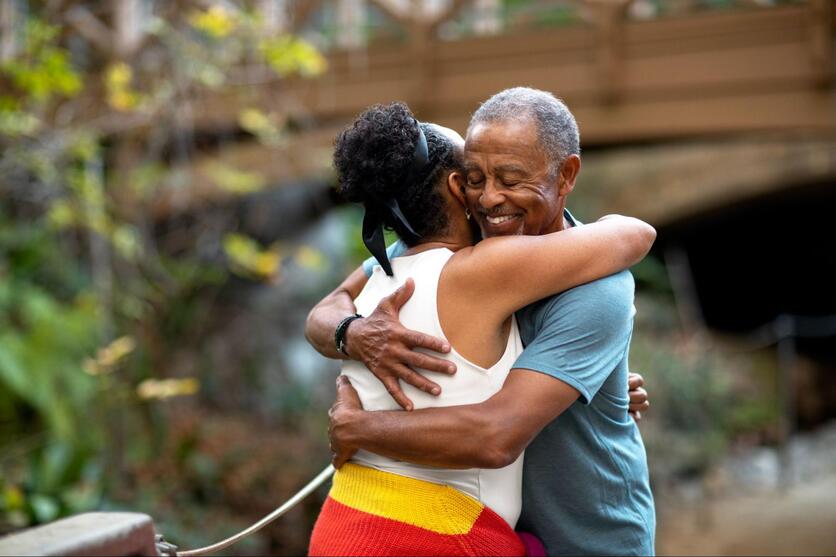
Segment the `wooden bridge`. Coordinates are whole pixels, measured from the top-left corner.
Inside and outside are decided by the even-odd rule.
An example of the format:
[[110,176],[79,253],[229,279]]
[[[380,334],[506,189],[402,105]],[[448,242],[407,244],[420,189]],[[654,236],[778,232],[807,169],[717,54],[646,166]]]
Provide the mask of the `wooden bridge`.
[[[836,90],[834,86],[834,26],[836,6],[832,0],[813,0],[763,8],[746,1],[740,9],[694,11],[680,16],[642,20],[630,15],[635,0],[590,0],[574,3],[580,15],[577,24],[559,27],[505,29],[452,40],[440,38],[438,28],[475,2],[451,2],[438,13],[422,16],[420,11],[398,10],[394,0],[372,2],[405,29],[405,40],[383,40],[336,49],[329,54],[329,70],[321,79],[277,82],[263,81],[248,93],[255,104],[264,108],[293,107],[290,115],[303,130],[287,146],[277,149],[246,141],[225,147],[222,160],[233,166],[260,172],[269,183],[280,184],[313,177],[330,181],[329,150],[336,132],[369,104],[394,100],[407,101],[421,119],[438,122],[464,132],[472,111],[488,96],[508,86],[527,85],[548,90],[565,99],[579,120],[584,148],[638,143],[696,141],[770,136],[771,143],[795,144],[800,137],[825,154],[836,146]],[[236,128],[238,106],[231,98],[241,92],[234,89],[202,99],[196,109],[198,129],[208,133]],[[205,178],[217,156],[213,153],[193,162],[198,172],[194,190],[212,198],[217,194]],[[834,161],[822,154],[828,161],[824,166],[814,163],[809,172],[832,174]],[[619,207],[619,194],[602,205]],[[769,176],[757,182],[775,181]]]
[[[629,0],[598,0],[585,2],[587,19],[575,25],[542,29],[510,30],[506,33],[451,40],[413,31],[405,42],[380,42],[330,53],[330,71],[320,80],[299,82],[278,92],[266,82],[263,91],[265,106],[276,105],[282,95],[292,96],[292,102],[312,120],[340,125],[374,102],[401,99],[416,109],[422,119],[440,122],[463,131],[473,109],[490,95],[508,86],[527,85],[555,92],[569,103],[582,125],[584,143],[595,144],[757,130],[815,129],[832,131],[836,117],[833,104],[833,49],[834,3],[828,0],[816,0],[777,7],[694,13],[689,16],[638,21],[626,18]],[[237,117],[223,97],[208,99],[199,119],[201,127],[228,127]]]
[[[654,173],[637,168],[595,192],[602,208],[634,212],[660,224],[688,213],[706,186],[748,194],[786,184],[786,165],[774,164],[787,152],[804,152],[790,179],[795,182],[828,181],[833,175],[836,128],[836,83],[834,67],[834,34],[836,7],[834,0],[724,0],[725,9],[708,9],[702,0],[531,0],[509,3],[498,0],[254,0],[250,3],[274,33],[291,31],[317,39],[327,48],[329,70],[318,79],[280,79],[265,68],[237,68],[222,91],[199,91],[184,122],[195,136],[225,138],[221,147],[184,159],[179,185],[163,192],[154,205],[159,217],[194,209],[205,200],[217,201],[228,195],[211,180],[219,162],[261,175],[265,183],[277,186],[301,181],[331,183],[330,155],[333,136],[361,110],[376,102],[405,100],[422,120],[439,122],[464,132],[470,115],[480,102],[501,89],[522,84],[548,90],[565,99],[579,120],[584,149],[654,143],[672,148],[649,154]],[[143,18],[145,0],[119,0],[98,4],[62,0],[49,5],[65,13],[69,33],[79,34],[105,59],[129,59],[148,43]],[[293,123],[294,132],[283,145],[264,145],[240,129],[240,111],[249,106],[276,113]],[[674,181],[686,195],[674,195],[671,207],[638,208],[622,191],[625,184],[669,196]],[[26,3],[1,2],[0,11],[0,61],[15,50],[15,6]],[[704,156],[704,164],[735,165],[731,187],[705,183],[697,167]],[[207,7],[206,0],[171,0],[179,12]],[[593,173],[592,157],[585,157],[584,184]],[[743,155],[748,164],[736,166],[732,154]],[[678,179],[661,183],[657,178],[674,175]],[[683,142],[697,145],[695,149],[682,149]]]

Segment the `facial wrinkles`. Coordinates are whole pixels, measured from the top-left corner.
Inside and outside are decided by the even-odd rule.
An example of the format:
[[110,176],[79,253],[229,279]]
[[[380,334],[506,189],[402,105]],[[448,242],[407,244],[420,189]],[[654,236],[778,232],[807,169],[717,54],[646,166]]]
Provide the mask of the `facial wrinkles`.
[[524,122],[510,122],[496,124],[478,125],[471,130],[466,143],[466,159],[469,182],[476,178],[480,179],[478,185],[468,184],[467,199],[473,213],[480,215],[478,221],[486,236],[527,233],[540,234],[558,211],[553,189],[556,185],[549,178],[549,167],[545,154],[540,150],[535,127]]
[[[488,237],[496,235],[517,234],[522,231],[518,225],[522,220],[517,218],[518,223],[514,223],[515,217],[521,217],[521,212],[508,199],[504,192],[504,186],[500,183],[501,179],[493,170],[492,161],[493,157],[489,155],[484,156],[480,153],[469,157],[466,163],[466,173],[469,183],[466,189],[466,200],[471,213],[475,215],[484,237]],[[473,181],[479,182],[474,186]]]
[[[529,168],[515,157],[505,155],[477,154],[468,159],[467,170],[467,177],[470,183],[475,180],[479,182],[478,188],[471,185],[470,189],[478,191],[481,204],[477,209],[487,215],[519,214],[523,211],[514,205],[513,198],[521,195],[543,197],[543,186],[541,177],[532,174]],[[484,202],[487,197],[501,202],[498,204]]]
[[[505,205],[500,186],[497,183],[497,178],[492,169],[490,155],[475,152],[474,156],[469,156],[466,163],[466,173],[468,200],[473,201],[475,197],[476,203],[471,203],[473,212],[489,215],[499,215],[504,213],[503,205]],[[492,205],[488,202],[488,198],[502,201],[500,205]]]

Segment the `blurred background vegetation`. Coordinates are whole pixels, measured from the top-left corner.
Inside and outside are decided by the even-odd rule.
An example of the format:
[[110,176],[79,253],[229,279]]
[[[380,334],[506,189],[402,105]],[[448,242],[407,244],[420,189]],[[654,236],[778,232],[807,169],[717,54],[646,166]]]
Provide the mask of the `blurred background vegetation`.
[[[832,230],[821,229],[834,200],[833,2],[700,0],[551,1],[153,1],[0,0],[0,534],[92,509],[128,509],[149,513],[169,540],[193,548],[231,534],[273,509],[328,463],[327,417],[337,365],[318,356],[305,342],[301,329],[308,310],[366,256],[359,238],[359,213],[333,196],[330,145],[336,131],[370,103],[405,99],[420,116],[463,130],[476,103],[506,86],[535,85],[563,95],[580,120],[585,166],[571,205],[583,221],[614,211],[638,215],[657,225],[661,237],[653,254],[633,270],[639,287],[631,366],[646,377],[653,407],[642,424],[660,510],[660,549],[664,552],[759,552],[757,523],[726,545],[707,545],[701,534],[740,508],[720,506],[725,495],[760,495],[796,482],[834,487],[835,354],[830,321],[794,321],[789,331],[776,325],[782,315],[824,319],[834,314]],[[303,552],[323,494],[234,549],[239,554],[298,554]],[[832,524],[836,509],[802,498],[792,510]],[[822,529],[801,552],[836,551],[836,538]]]

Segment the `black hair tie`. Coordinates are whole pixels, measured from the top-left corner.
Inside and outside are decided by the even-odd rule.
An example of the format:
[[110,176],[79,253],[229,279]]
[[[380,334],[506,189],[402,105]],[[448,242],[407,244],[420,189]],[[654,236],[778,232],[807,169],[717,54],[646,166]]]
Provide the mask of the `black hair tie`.
[[[404,239],[410,242],[414,242],[422,238],[409,223],[401,210],[397,200],[392,196],[384,198],[376,198],[365,202],[365,213],[362,234],[364,244],[385,271],[388,276],[393,276],[392,267],[387,255],[383,228],[383,224],[389,216],[401,225],[409,237]],[[434,168],[429,162],[427,139],[418,123],[419,134],[411,164],[403,183],[403,190],[409,190],[414,185],[423,182]]]

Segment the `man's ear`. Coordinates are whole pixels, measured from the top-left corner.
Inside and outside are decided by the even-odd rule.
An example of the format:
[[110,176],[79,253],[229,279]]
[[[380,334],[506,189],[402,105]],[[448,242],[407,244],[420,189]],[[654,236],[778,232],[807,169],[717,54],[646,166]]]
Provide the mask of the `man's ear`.
[[462,206],[463,208],[467,208],[464,190],[465,187],[464,182],[464,177],[462,173],[458,171],[451,171],[447,178],[447,186],[450,193]]
[[560,196],[565,196],[571,193],[575,187],[575,183],[581,167],[581,161],[579,155],[573,154],[568,156],[561,166],[560,170],[560,174],[558,182],[559,192]]

